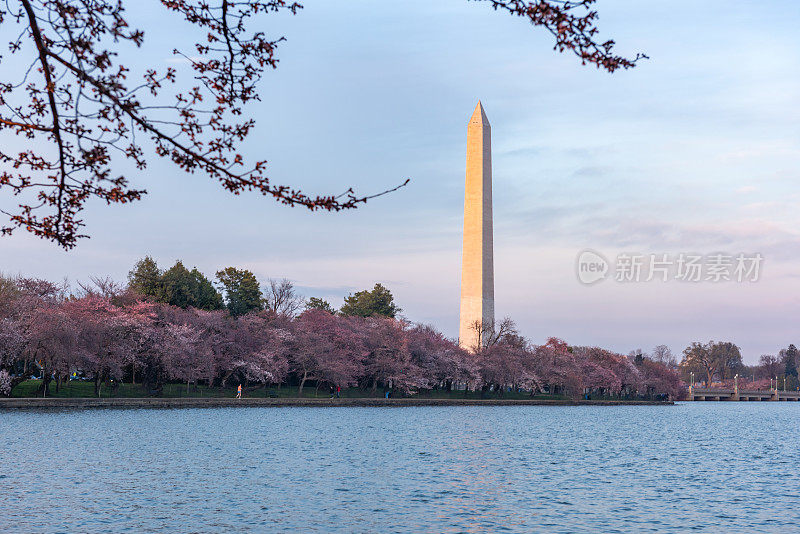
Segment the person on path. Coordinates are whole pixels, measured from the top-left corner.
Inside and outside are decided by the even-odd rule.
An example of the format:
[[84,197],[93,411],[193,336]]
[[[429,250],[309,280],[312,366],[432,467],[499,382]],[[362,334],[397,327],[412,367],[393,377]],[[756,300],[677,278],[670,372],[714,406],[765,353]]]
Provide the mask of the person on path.
[[339,386],[337,386],[336,389],[336,398],[340,398],[341,387]]
[[236,398],[239,399],[241,399],[242,395],[242,388],[241,384],[239,384],[237,390],[237,394]]

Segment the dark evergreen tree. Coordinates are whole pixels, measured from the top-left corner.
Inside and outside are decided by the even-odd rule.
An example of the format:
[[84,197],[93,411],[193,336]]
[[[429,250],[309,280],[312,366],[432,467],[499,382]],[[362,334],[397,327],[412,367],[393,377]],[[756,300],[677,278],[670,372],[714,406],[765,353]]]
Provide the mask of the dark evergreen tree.
[[222,296],[214,287],[211,281],[195,268],[190,271],[183,265],[181,261],[177,261],[175,265],[162,274],[161,278],[162,294],[160,301],[183,308],[192,307],[207,310],[215,310],[223,308]]
[[798,377],[797,361],[798,357],[798,350],[793,343],[789,345],[789,346],[783,354],[784,373],[787,377],[791,376]]
[[207,310],[217,310],[225,308],[222,296],[219,291],[217,291],[212,282],[195,268],[190,272],[195,281],[194,294],[197,308]]
[[149,256],[146,256],[135,263],[133,268],[128,274],[128,287],[132,290],[141,295],[149,297],[158,300],[163,298],[162,274],[153,258]]
[[340,311],[342,315],[346,315],[363,317],[382,316],[393,318],[402,310],[394,304],[392,295],[390,291],[379,283],[376,283],[374,287],[371,291],[365,290],[352,294],[345,298],[345,302]]
[[336,313],[336,311],[329,302],[323,299],[316,297],[310,297],[305,304],[305,309],[307,310],[316,309],[325,311],[332,314]]
[[172,305],[184,308],[196,305],[195,293],[196,285],[194,278],[189,270],[179,260],[171,268],[163,273],[162,280],[164,290],[163,301]]
[[252,311],[263,309],[263,301],[259,285],[254,274],[250,270],[238,269],[233,267],[229,267],[225,269],[217,272],[217,278],[225,293],[225,303],[230,315],[234,317],[244,315]]

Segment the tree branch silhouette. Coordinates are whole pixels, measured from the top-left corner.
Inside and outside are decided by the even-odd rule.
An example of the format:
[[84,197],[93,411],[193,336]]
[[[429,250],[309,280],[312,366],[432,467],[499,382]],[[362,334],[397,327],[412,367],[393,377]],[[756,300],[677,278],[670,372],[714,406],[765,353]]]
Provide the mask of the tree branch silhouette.
[[[205,34],[191,52],[174,49],[173,54],[187,61],[190,75],[179,76],[178,68],[148,69],[135,76],[119,57],[143,46],[144,32],[128,26],[123,0],[7,0],[0,9],[0,26],[17,37],[9,43],[10,56],[27,64],[16,81],[0,80],[0,133],[25,138],[23,149],[13,152],[5,137],[0,145],[0,190],[7,189],[18,202],[17,207],[0,209],[9,221],[0,230],[5,236],[21,228],[70,250],[84,237],[81,214],[88,200],[99,199],[110,205],[139,201],[147,191],[133,187],[126,176],[114,172],[121,161],[130,160],[139,172],[148,166],[147,150],[191,174],[200,171],[234,194],[252,190],[271,197],[283,204],[317,210],[338,211],[352,208],[405,186],[409,180],[374,194],[358,194],[350,187],[343,194],[311,195],[291,186],[272,183],[266,172],[267,160],[247,162],[238,149],[256,124],[242,115],[247,103],[260,100],[258,85],[265,71],[279,66],[276,51],[284,37],[270,39],[259,30],[263,16],[281,11],[296,14],[303,6],[287,0],[159,0],[163,9],[182,18],[188,26]],[[493,8],[527,18],[532,24],[545,27],[556,37],[556,50],[571,50],[584,61],[609,71],[632,67],[642,55],[630,60],[612,54],[613,41],[595,42],[596,13],[588,9],[595,0],[567,1],[488,0]]]

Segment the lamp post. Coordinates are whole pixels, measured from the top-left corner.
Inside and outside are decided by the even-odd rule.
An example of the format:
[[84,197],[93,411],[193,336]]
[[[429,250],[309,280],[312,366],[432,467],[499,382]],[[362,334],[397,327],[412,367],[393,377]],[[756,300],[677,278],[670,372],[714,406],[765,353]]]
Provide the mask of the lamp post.
[[735,380],[735,394],[738,398],[738,373],[737,373],[734,378]]

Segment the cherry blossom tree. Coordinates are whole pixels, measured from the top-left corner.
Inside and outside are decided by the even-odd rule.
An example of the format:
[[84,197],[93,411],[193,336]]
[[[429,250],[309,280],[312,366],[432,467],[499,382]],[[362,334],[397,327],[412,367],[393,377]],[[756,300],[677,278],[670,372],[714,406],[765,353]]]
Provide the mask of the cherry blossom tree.
[[242,339],[236,336],[241,330],[233,319],[220,310],[208,311],[190,308],[182,311],[171,320],[175,324],[182,324],[191,326],[197,333],[203,349],[198,355],[202,357],[204,373],[193,379],[204,379],[211,385],[222,376],[222,384],[234,371],[233,362],[241,350],[246,350]]
[[551,336],[545,344],[535,348],[537,374],[548,387],[550,393],[565,393],[575,396],[579,395],[584,386],[577,360],[571,348],[562,340]]
[[583,383],[583,387],[592,390],[598,390],[602,395],[610,392],[619,393],[622,388],[622,381],[614,372],[608,364],[614,362],[612,354],[595,347],[575,347],[573,350]]
[[23,333],[23,326],[17,318],[5,317],[0,320],[0,369],[4,370],[13,369],[17,363],[21,361],[23,350],[26,344],[26,339]]
[[88,293],[85,297],[64,303],[65,312],[75,321],[79,340],[78,353],[80,357],[78,366],[85,372],[89,372],[93,375],[96,396],[100,396],[103,381],[119,380],[123,377],[125,366],[134,364],[137,352],[138,333],[152,317],[152,304],[139,302],[124,308],[113,304],[111,298],[93,293]]
[[11,395],[12,387],[12,381],[11,376],[6,369],[0,369],[0,396],[4,396],[7,397]]
[[352,318],[336,316],[320,309],[309,309],[301,314],[293,323],[294,342],[291,348],[290,363],[292,370],[297,374],[299,382],[298,394],[302,395],[303,387],[308,380],[317,381],[317,387],[325,381],[333,386],[346,387],[354,384],[364,371],[363,363],[368,350],[364,337],[363,320],[359,318]]
[[639,369],[630,359],[621,354],[601,349],[597,349],[593,356],[600,360],[603,365],[612,371],[620,379],[620,395],[624,393],[629,394],[639,390],[641,386],[641,373]]
[[426,379],[428,388],[444,387],[448,390],[452,389],[454,383],[468,384],[478,379],[479,373],[477,360],[474,354],[461,348],[453,341],[448,339],[434,328],[428,325],[417,325],[405,331],[408,341],[408,348],[412,361]]
[[55,376],[65,376],[69,374],[73,365],[72,356],[78,349],[78,339],[74,320],[61,305],[38,307],[28,316],[26,352],[35,362],[41,370],[42,380],[39,391],[43,396],[48,396],[50,384]]
[[[61,305],[65,297],[64,288],[48,281],[34,278],[18,277],[14,279],[4,278],[0,281],[0,311],[4,327],[0,339],[0,368],[4,368],[12,376],[11,388],[27,378],[30,364],[35,364],[42,370],[43,380],[39,392],[44,395],[48,395],[50,383],[54,372],[63,371],[68,365],[65,359],[67,349],[72,345],[73,339],[69,324],[69,317],[61,313]],[[22,368],[18,369],[20,362]]]
[[388,388],[406,392],[413,388],[417,388],[426,384],[420,369],[414,362],[409,351],[406,330],[407,324],[398,320],[376,316],[362,319],[358,322],[361,326],[366,352],[364,360],[364,372],[360,382],[374,392],[380,384]]
[[491,387],[502,394],[505,387],[520,388],[534,392],[542,389],[542,382],[536,369],[534,354],[528,345],[527,341],[517,334],[511,334],[501,338],[492,344],[480,351],[480,358],[481,374],[485,390]]
[[83,372],[95,380],[95,395],[101,395],[103,384],[140,377],[148,394],[159,394],[167,380],[185,382],[188,395],[192,383],[228,387],[232,378],[248,384],[268,386],[297,380],[299,395],[310,381],[316,388],[359,386],[374,393],[380,385],[408,395],[423,389],[450,388],[455,384],[503,392],[509,387],[534,394],[540,391],[577,396],[584,392],[652,398],[681,398],[685,386],[670,365],[644,356],[634,359],[597,347],[573,347],[556,337],[537,347],[521,336],[512,320],[506,319],[484,332],[483,344],[474,351],[465,351],[432,327],[384,317],[342,316],[311,307],[298,316],[266,310],[253,311],[233,319],[225,310],[208,311],[143,301],[141,296],[99,277],[81,286],[75,295],[68,296],[64,287],[37,279],[0,277],[0,372],[4,372],[2,394],[9,394],[15,385],[39,370],[43,376],[38,394],[49,395],[53,378],[57,387],[72,372]]
[[201,330],[188,324],[169,324],[166,331],[163,363],[168,377],[186,383],[188,396],[190,383],[214,374],[213,359],[210,349],[203,343]]
[[668,399],[679,400],[685,398],[687,389],[677,373],[666,364],[648,359],[645,359],[640,366],[644,391],[647,396],[651,398],[660,396]]
[[256,382],[266,387],[270,384],[279,383],[285,379],[289,369],[288,352],[294,338],[289,323],[285,317],[268,312],[258,312],[245,315],[231,325],[231,340],[229,351],[235,351],[228,366],[230,371],[240,373],[246,382]]
[[26,338],[24,334],[24,325],[21,314],[21,300],[22,294],[13,279],[0,276],[0,369],[8,378],[8,392],[0,394],[8,396],[15,385],[25,378],[24,365],[21,373],[22,377],[14,381],[13,374],[21,370],[16,368],[23,362],[23,353],[26,343]]

